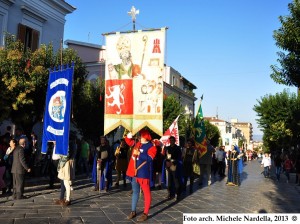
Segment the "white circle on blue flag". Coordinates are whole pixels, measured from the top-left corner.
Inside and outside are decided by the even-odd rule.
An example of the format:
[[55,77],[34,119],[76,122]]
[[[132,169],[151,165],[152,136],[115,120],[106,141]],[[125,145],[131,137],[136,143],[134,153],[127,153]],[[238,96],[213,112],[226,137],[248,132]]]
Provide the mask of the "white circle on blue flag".
[[52,120],[53,120],[56,122],[63,122],[64,120],[65,113],[66,107],[66,92],[64,91],[57,91],[50,99],[48,106],[48,111]]

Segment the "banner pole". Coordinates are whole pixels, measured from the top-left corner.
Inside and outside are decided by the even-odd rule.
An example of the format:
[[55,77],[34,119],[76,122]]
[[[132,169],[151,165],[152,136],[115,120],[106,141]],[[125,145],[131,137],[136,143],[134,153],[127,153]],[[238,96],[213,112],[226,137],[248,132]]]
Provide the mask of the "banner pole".
[[63,67],[63,58],[62,60],[63,56],[63,39],[61,39],[60,49],[61,59],[61,70],[64,70],[62,69]]
[[203,99],[203,93],[200,99],[200,103],[198,107],[198,109],[196,113],[196,117],[197,116],[201,106]]

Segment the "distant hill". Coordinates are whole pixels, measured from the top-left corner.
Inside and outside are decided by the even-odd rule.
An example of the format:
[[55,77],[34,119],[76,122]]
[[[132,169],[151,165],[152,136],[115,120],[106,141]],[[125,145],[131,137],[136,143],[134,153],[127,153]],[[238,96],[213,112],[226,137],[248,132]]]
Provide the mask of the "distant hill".
[[262,141],[262,139],[263,135],[253,135],[253,140],[256,141]]

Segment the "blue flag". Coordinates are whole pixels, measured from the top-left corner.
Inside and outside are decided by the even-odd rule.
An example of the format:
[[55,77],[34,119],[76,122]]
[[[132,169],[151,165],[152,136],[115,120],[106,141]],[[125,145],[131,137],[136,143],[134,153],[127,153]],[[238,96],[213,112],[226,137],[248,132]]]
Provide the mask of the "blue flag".
[[73,64],[72,67],[68,67],[64,70],[52,71],[50,72],[48,85],[46,99],[46,105],[44,117],[43,138],[42,144],[42,148],[41,152],[46,154],[47,150],[47,141],[56,141],[56,154],[64,155],[66,156],[68,152],[69,138],[70,120],[71,108],[72,90],[73,72],[74,68]]

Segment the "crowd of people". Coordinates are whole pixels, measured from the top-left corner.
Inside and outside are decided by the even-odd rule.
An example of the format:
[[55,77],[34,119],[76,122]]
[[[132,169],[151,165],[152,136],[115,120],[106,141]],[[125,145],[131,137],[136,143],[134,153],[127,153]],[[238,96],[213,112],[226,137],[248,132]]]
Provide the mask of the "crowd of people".
[[[140,196],[140,192],[143,192],[144,210],[138,221],[143,221],[147,220],[151,204],[151,191],[155,189],[159,190],[167,188],[166,200],[172,199],[181,200],[183,194],[193,193],[195,182],[198,178],[198,185],[210,186],[217,175],[221,178],[226,177],[225,170],[228,165],[228,175],[227,185],[236,186],[241,185],[240,176],[242,168],[240,164],[242,154],[238,147],[233,147],[230,153],[224,151],[225,146],[213,147],[208,140],[206,153],[202,156],[196,148],[194,139],[187,139],[184,147],[177,145],[174,136],[170,136],[168,145],[163,145],[159,139],[152,139],[150,131],[143,129],[134,136],[130,133],[111,145],[105,136],[100,136],[96,144],[83,138],[79,139],[74,135],[70,134],[68,154],[64,156],[56,154],[56,142],[48,142],[48,152],[41,157],[41,176],[49,176],[49,188],[56,188],[56,183],[60,182],[60,197],[53,202],[58,205],[67,206],[71,205],[72,188],[76,174],[85,175],[94,182],[93,190],[108,193],[112,187],[119,188],[122,183],[124,191],[131,183],[131,195],[132,199],[131,210],[128,219],[134,219],[137,213],[136,209]],[[13,199],[24,199],[24,184],[26,173],[32,172],[36,160],[35,154],[38,150],[36,144],[37,137],[33,133],[28,139],[22,130],[17,130],[16,135],[8,134],[1,136],[0,165],[0,186],[2,190],[2,195],[12,194]],[[117,175],[113,180],[113,173]]]
[[22,129],[16,129],[16,132],[14,136],[12,135],[10,126],[8,126],[5,134],[1,136],[0,141],[0,188],[2,191],[2,195],[11,194],[13,199],[24,199],[25,174],[31,172],[30,164],[32,160],[30,149],[34,148],[34,144],[30,144],[30,143],[26,135],[24,134]]
[[270,177],[270,171],[272,167],[273,165],[275,169],[276,180],[279,182],[281,178],[281,174],[284,174],[287,183],[290,183],[290,176],[291,172],[296,174],[295,182],[299,187],[300,185],[300,149],[295,149],[297,150],[290,151],[288,150],[276,151],[273,156],[269,153],[265,153],[262,157],[261,165],[264,169],[262,173],[266,179]]

